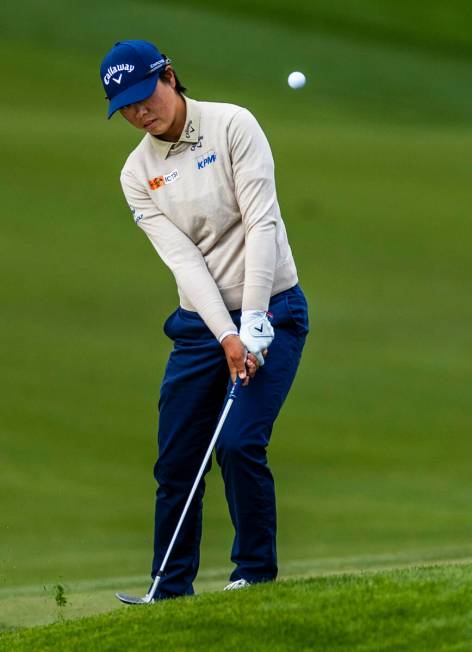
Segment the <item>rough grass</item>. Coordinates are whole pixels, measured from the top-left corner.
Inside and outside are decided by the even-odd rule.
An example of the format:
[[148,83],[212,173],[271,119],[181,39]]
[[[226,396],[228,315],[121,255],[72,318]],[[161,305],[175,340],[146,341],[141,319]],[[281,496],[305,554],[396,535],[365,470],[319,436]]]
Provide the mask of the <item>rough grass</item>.
[[244,591],[228,593],[213,593],[135,608],[124,607],[113,613],[6,634],[0,638],[2,649],[14,651],[26,650],[101,651],[166,649],[175,651],[204,650],[300,651],[347,652],[469,652],[472,638],[472,564],[427,567],[376,573],[350,574],[256,586]]

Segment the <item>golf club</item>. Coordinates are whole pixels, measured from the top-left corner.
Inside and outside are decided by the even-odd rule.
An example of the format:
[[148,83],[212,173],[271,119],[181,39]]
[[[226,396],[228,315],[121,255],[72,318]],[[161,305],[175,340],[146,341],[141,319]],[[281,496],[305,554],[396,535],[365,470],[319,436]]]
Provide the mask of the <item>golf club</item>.
[[132,596],[122,593],[116,593],[116,597],[122,602],[126,604],[147,604],[152,603],[160,580],[164,573],[166,565],[190,505],[203,474],[214,447],[233,403],[243,382],[238,376],[229,394],[227,401],[205,455],[191,490],[181,515],[158,572],[148,593],[143,597]]

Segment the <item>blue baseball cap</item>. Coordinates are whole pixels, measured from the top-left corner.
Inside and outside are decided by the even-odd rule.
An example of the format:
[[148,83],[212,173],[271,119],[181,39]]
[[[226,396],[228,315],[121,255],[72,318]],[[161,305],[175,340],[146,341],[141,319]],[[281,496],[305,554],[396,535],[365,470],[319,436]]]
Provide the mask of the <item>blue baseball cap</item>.
[[100,74],[106,96],[109,101],[108,118],[112,116],[115,112],[126,105],[141,101],[153,94],[158,81],[159,73],[171,62],[152,43],[141,40],[127,40],[117,42],[104,58],[100,68]]

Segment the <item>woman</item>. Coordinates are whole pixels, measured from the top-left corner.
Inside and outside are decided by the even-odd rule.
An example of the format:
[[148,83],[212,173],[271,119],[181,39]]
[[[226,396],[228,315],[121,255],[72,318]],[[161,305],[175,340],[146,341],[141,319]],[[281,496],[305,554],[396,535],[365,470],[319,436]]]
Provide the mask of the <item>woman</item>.
[[[295,376],[308,328],[306,300],[298,284],[297,274],[276,197],[273,162],[269,145],[257,121],[246,109],[230,104],[197,101],[187,98],[169,60],[151,43],[136,40],[118,42],[102,61],[101,76],[109,104],[108,118],[118,110],[129,123],[147,133],[125,163],[121,176],[122,187],[136,223],[147,235],[156,251],[175,276],[181,305],[165,322],[164,331],[175,343],[164,374],[159,403],[158,460],[154,468],[157,482],[154,554],[151,577],[156,575],[216,425],[228,389],[238,374],[245,384],[216,444],[216,458],[222,471],[228,505],[235,532],[231,558],[235,565],[227,589],[240,588],[259,582],[273,580],[277,576],[275,495],[273,479],[267,463],[266,451],[274,422]],[[192,583],[198,571],[204,485],[203,480],[189,511],[155,595],[155,600],[194,593]]]

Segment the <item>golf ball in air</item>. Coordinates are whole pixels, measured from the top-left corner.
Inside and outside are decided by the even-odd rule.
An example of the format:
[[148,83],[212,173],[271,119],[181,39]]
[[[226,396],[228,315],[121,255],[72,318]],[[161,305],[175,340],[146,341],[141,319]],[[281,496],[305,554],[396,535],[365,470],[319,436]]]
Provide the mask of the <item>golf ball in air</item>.
[[293,71],[288,77],[288,83],[291,88],[294,89],[302,88],[306,82],[306,78],[303,73],[298,71]]

